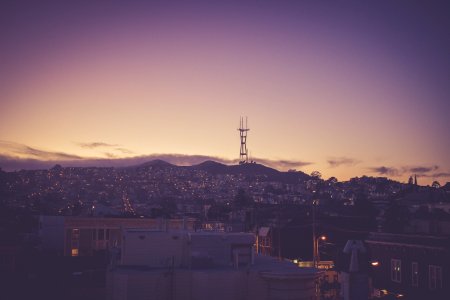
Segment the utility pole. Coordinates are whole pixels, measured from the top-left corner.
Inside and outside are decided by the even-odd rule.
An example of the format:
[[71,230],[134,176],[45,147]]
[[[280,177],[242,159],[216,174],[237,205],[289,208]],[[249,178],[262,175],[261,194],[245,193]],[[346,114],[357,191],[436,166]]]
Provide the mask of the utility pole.
[[318,205],[318,199],[313,199],[312,206],[312,219],[313,217],[312,225],[312,229],[313,249],[313,265],[316,269],[318,265],[318,257],[317,259],[318,253],[317,248],[318,248],[316,236],[316,205]]

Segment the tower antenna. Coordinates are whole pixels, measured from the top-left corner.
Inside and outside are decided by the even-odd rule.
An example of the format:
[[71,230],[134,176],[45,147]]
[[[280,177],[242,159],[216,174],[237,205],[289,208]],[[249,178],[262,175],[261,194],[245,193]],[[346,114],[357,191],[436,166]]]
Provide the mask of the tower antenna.
[[246,116],[245,121],[245,127],[244,124],[244,118],[240,116],[240,125],[238,130],[240,133],[240,151],[239,164],[244,164],[248,163],[248,152],[246,143],[247,137],[247,132],[250,130],[247,125],[248,123],[248,119]]

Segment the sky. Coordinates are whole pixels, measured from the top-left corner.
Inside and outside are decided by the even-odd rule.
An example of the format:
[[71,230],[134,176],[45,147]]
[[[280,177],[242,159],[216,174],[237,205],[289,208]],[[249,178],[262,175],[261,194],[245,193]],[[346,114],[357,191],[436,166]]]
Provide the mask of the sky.
[[334,176],[341,180],[363,175],[384,176],[405,182],[411,174],[418,174],[419,184],[429,184],[434,180],[444,183],[450,180],[450,25],[448,4],[442,1],[117,1],[112,3],[100,1],[2,1],[0,13],[0,167],[6,170],[35,167],[40,162],[61,162],[65,165],[85,162],[102,164],[129,159],[165,158],[179,164],[197,163],[204,158],[235,164],[239,156],[239,118],[247,115],[249,128],[247,144],[252,159],[282,170],[296,169],[309,173],[317,169],[326,178]]

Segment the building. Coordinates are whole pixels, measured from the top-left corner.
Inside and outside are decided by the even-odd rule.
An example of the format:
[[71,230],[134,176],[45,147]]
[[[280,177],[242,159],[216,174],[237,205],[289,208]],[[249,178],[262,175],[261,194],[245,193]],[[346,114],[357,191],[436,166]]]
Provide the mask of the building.
[[106,250],[112,247],[120,247],[122,239],[122,229],[135,228],[165,230],[184,230],[193,231],[195,228],[195,219],[190,218],[178,219],[117,218],[102,218],[80,217],[54,216],[39,216],[39,234],[41,241],[42,250],[46,252],[52,252],[58,255],[69,256],[92,256],[97,251]]
[[120,253],[114,256],[111,270],[107,272],[107,299],[115,300],[136,299],[194,299],[198,300],[209,299],[221,300],[246,299],[315,299],[318,270],[311,268],[300,268],[288,261],[279,261],[273,257],[257,255],[254,251],[255,238],[253,234],[247,233],[168,231],[132,229],[134,230],[124,230]]
[[450,269],[449,236],[434,236],[379,233],[371,233],[366,241],[374,267],[373,268],[373,285],[376,290],[376,294],[392,294],[397,296],[401,295],[408,299],[447,299],[450,292],[450,286],[443,283],[447,281],[450,275]]
[[272,235],[271,228],[269,227],[262,227],[258,229],[256,245],[257,245],[257,249],[256,250],[258,254],[271,256],[273,253],[272,239]]

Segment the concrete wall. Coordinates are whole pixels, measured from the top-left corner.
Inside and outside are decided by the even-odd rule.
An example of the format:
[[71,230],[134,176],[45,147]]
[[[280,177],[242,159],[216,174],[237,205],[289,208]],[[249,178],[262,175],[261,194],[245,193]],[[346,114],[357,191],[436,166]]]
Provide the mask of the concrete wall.
[[187,264],[186,260],[185,249],[187,235],[179,232],[147,231],[149,230],[144,231],[135,230],[137,231],[127,231],[123,236],[121,260],[122,265],[146,266],[156,268],[167,268],[172,266],[172,259],[175,267],[178,267]]
[[62,255],[64,250],[64,217],[56,216],[39,216],[39,235],[41,242],[41,246],[43,251],[50,251]]
[[[190,236],[190,255],[193,259],[193,263],[195,258],[209,258],[213,266],[232,266],[235,262],[235,255],[239,255],[239,265],[248,264],[251,260],[251,256],[252,246],[254,242],[254,236],[251,234],[212,234],[192,233]],[[194,263],[192,266],[195,267]]]
[[254,299],[267,300],[288,300],[292,299],[301,300],[309,300],[314,299],[315,287],[313,278],[295,279],[274,279],[270,280],[262,278],[257,271],[225,269],[219,270],[196,270],[178,269],[173,272],[158,270],[141,271],[133,270],[117,270],[107,274],[108,289],[107,300],[139,300],[150,299],[157,300],[161,299],[182,300],[250,300]]

